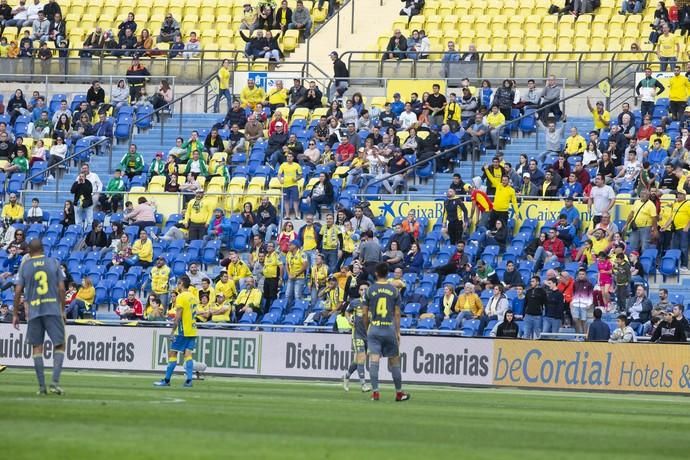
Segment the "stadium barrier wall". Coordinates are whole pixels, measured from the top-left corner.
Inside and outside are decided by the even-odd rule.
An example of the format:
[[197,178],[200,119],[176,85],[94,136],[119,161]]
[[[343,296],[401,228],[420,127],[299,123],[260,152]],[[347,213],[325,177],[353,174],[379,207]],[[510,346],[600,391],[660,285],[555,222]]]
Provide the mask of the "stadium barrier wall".
[[[477,386],[500,386],[548,389],[670,393],[690,394],[690,347],[683,345],[587,343],[581,342],[502,340],[430,336],[404,336],[401,345],[401,365],[405,382]],[[194,360],[206,363],[208,374],[236,376],[281,377],[309,379],[340,379],[353,358],[349,334],[291,333],[201,329]],[[123,371],[161,371],[166,368],[170,328],[106,326],[68,326],[65,368]],[[15,331],[10,324],[0,324],[0,362],[9,366],[32,367],[31,348],[26,342],[26,325]],[[44,351],[45,359],[52,360],[53,346],[48,340]],[[382,367],[382,380],[390,380],[390,374]]]

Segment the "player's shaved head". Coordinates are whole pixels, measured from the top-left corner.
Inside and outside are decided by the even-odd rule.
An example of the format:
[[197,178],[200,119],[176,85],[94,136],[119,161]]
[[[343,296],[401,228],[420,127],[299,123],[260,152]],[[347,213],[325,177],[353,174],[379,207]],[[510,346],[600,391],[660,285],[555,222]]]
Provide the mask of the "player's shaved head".
[[32,239],[28,244],[29,254],[33,256],[35,255],[39,255],[43,254],[44,249],[41,240],[36,238],[37,239]]

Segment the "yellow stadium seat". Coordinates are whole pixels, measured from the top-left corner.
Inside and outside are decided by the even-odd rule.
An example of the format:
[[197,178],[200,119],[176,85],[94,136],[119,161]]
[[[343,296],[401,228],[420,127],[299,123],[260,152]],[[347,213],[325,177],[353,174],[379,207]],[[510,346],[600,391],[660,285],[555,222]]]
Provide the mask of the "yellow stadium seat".
[[532,10],[535,15],[544,16],[546,16],[550,7],[552,2],[549,0],[536,0],[534,8]]
[[473,3],[469,10],[469,14],[479,17],[480,16],[484,16],[485,14],[484,8],[485,9],[484,5],[476,3]]
[[290,29],[292,30],[287,30],[283,36],[283,51],[289,52],[294,51],[297,47],[299,40],[299,30]]
[[488,29],[491,23],[492,19],[493,18],[485,15],[481,16],[475,17],[474,25],[475,29]]
[[225,192],[225,178],[220,176],[215,176],[211,178],[206,186],[206,192],[209,194],[221,194]]
[[442,20],[442,16],[436,15],[428,16],[425,25],[425,29],[428,36],[432,31],[436,31],[441,29]]
[[378,46],[378,50],[385,50],[391,37],[387,36],[379,36],[378,40],[377,41]]
[[309,113],[310,115],[309,109],[305,108],[296,108],[291,118],[291,122],[295,120],[305,119],[305,120],[309,118]]
[[440,6],[440,2],[435,0],[431,0],[426,2],[425,1],[424,12],[436,12]]
[[514,15],[512,16],[508,16],[508,22],[507,27],[509,32],[516,30],[517,31],[522,31],[526,20],[526,17],[519,15]]
[[442,17],[442,30],[445,32],[453,30],[455,30],[457,24],[459,20],[457,16],[451,15],[450,16],[446,16]]
[[540,29],[540,28],[542,21],[542,17],[535,15],[530,15],[525,18],[525,22],[524,27],[526,31],[528,31],[535,28]]
[[491,24],[491,29],[493,33],[495,33],[500,32],[498,31],[506,32],[506,25],[508,21],[508,16],[497,15],[493,17]]
[[523,35],[515,35],[511,34],[507,40],[508,49],[511,51],[522,51],[524,48],[524,39]]
[[424,27],[425,21],[425,17],[422,15],[415,15],[417,16],[413,16],[409,22],[409,28],[410,30],[419,29],[423,29]]
[[438,27],[433,27],[435,28],[429,30],[427,33],[427,37],[430,39],[443,38],[444,34],[444,32]]
[[374,96],[376,97],[372,97],[371,104],[369,104],[373,107],[376,107],[382,110],[384,107],[386,102],[386,98],[382,96]]
[[586,37],[581,37],[579,36],[574,38],[574,49],[578,51],[588,51],[590,48],[590,42],[588,38]]
[[616,51],[629,50],[631,46],[625,46],[625,43],[619,38],[615,37],[607,40],[606,45],[606,49],[609,51]]
[[405,18],[399,17],[394,20],[391,28],[392,30],[399,29],[403,30],[407,28],[408,20]]
[[448,0],[443,0],[445,1],[441,1],[437,9],[437,13],[441,16],[445,16],[452,15],[454,10],[456,6],[456,2]]

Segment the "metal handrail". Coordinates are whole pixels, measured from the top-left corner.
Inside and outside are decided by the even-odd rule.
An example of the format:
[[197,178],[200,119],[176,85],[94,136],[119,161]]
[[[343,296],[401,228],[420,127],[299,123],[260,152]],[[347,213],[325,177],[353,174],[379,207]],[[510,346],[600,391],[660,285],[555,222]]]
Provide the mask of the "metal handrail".
[[79,151],[75,150],[73,154],[65,156],[65,158],[59,161],[51,166],[40,172],[32,175],[28,177],[24,180],[23,187],[33,179],[40,176],[44,175],[54,170],[63,164],[67,163],[73,159],[78,157],[85,152],[92,150],[95,147],[103,144],[111,140],[108,138],[104,138]]
[[[461,148],[472,143],[472,140],[468,140],[446,150],[440,151],[431,157],[418,162],[402,169],[394,174],[389,174],[368,183],[365,187],[372,185],[378,184],[397,175],[406,174],[408,172],[433,161],[447,154],[450,154],[456,152]],[[582,90],[553,102],[539,106],[537,110],[545,109],[552,106],[559,105],[564,102],[579,96],[584,93],[598,86],[601,82],[610,80],[606,77]],[[509,121],[504,124],[503,127],[513,125],[526,118],[533,115],[532,113],[522,115],[515,119]],[[476,161],[472,160],[473,173],[472,174],[474,177],[474,168]]]
[[[306,69],[306,73],[309,74],[309,69],[310,65],[315,65],[310,62],[310,54],[311,40],[325,28],[331,21],[336,20],[336,48],[339,48],[340,36],[340,13],[346,6],[352,3],[351,33],[354,33],[354,12],[355,0],[346,0],[341,4],[338,5],[332,16],[327,16],[326,20],[319,24],[318,28],[312,30],[310,37],[305,40],[306,50],[306,60],[307,64]],[[329,0],[329,7],[331,2],[335,0]],[[320,69],[318,70],[322,72],[324,72]]]

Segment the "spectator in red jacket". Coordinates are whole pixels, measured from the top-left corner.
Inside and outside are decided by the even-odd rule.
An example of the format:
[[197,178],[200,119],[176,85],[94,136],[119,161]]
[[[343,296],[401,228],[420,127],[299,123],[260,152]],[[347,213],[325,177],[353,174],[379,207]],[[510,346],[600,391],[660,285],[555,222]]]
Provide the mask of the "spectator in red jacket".
[[336,150],[336,166],[347,166],[351,162],[354,157],[355,153],[355,148],[354,144],[351,144],[346,136],[343,136],[340,144]]
[[551,261],[558,261],[563,262],[565,254],[565,246],[562,240],[558,239],[556,229],[552,228],[547,232],[547,237],[542,246],[538,247],[535,253],[534,259],[535,263],[535,267],[540,268],[542,263],[545,263]]
[[126,298],[121,298],[115,311],[120,317],[122,319],[132,320],[139,319],[143,319],[143,306],[140,300],[136,296],[136,292],[133,290],[129,290]]

